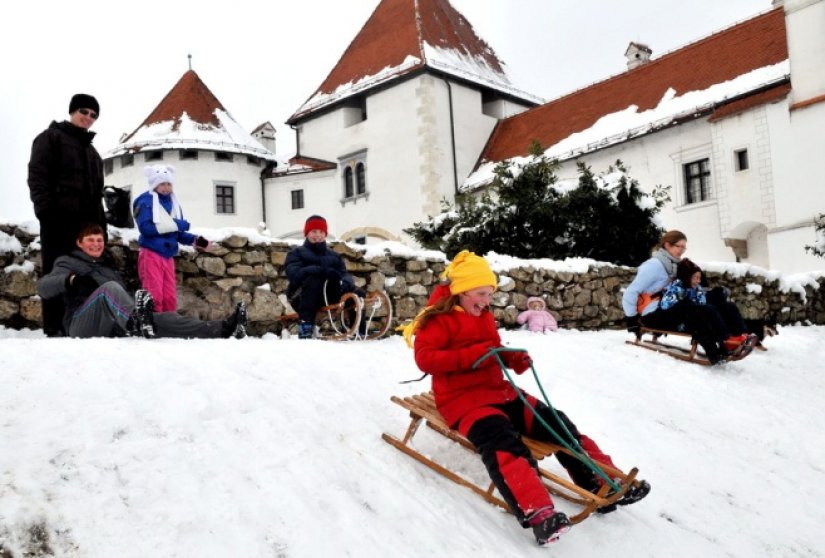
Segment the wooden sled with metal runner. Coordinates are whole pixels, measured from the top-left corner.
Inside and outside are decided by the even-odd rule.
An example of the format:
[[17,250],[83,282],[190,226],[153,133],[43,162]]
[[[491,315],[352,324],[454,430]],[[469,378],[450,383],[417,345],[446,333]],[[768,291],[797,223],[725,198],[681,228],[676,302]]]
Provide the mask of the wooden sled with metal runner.
[[[412,445],[413,439],[422,421],[433,430],[472,452],[476,451],[472,443],[465,437],[448,426],[436,409],[432,391],[402,398],[393,396],[392,401],[410,412],[411,421],[403,437],[399,439],[386,433],[381,434],[384,440],[406,454],[452,481],[470,489],[488,502],[510,511],[508,506],[498,494],[492,481],[487,487],[480,486],[419,452]],[[613,479],[620,481],[620,491],[608,494],[610,487],[606,482],[596,495],[576,485],[571,481],[541,467],[541,460],[559,451],[573,454],[567,449],[557,445],[540,441],[524,436],[523,440],[539,464],[539,473],[543,482],[550,493],[576,504],[581,509],[576,513],[568,515],[572,525],[581,522],[600,508],[608,509],[614,506],[636,482],[638,471],[635,467],[628,474],[614,468],[599,464],[603,471]]]
[[[702,365],[709,366],[711,363],[704,353],[699,351],[698,342],[694,339],[690,333],[654,329],[650,328],[642,327],[633,340],[627,340],[626,343],[668,355],[677,359]],[[690,342],[688,347],[662,342],[659,338],[670,336],[682,338],[687,338]],[[644,339],[644,335],[649,335],[650,339]]]
[[[328,340],[368,340],[377,339],[386,335],[392,325],[393,313],[392,302],[387,294],[383,291],[370,291],[362,298],[353,292],[345,293],[337,303],[327,304],[319,310],[316,319],[315,337]],[[293,312],[280,317],[281,327],[287,330],[292,334],[297,334],[298,314]]]

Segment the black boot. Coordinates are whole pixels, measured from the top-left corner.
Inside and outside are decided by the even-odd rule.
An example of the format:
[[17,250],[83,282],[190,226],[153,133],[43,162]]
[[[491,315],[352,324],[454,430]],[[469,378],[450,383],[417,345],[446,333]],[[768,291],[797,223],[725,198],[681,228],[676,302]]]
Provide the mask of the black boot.
[[235,310],[231,316],[224,320],[222,327],[222,332],[224,338],[234,337],[238,339],[244,338],[247,334],[246,329],[248,322],[248,313],[246,305],[243,301],[237,303]]
[[154,304],[151,292],[141,289],[135,292],[135,306],[127,324],[127,330],[130,334],[141,336],[145,338],[152,338],[156,337],[153,317],[154,311]]
[[557,541],[560,535],[568,531],[571,525],[570,521],[564,513],[560,512],[556,512],[546,518],[532,527],[537,543],[542,546],[551,544]]

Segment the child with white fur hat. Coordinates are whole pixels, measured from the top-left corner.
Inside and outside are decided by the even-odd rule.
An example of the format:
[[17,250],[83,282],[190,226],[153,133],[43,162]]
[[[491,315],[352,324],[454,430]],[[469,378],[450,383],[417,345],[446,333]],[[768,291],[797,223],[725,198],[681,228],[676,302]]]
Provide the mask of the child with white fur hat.
[[208,249],[209,243],[206,239],[189,233],[190,223],[183,218],[183,213],[173,189],[175,168],[170,165],[157,164],[145,167],[144,172],[148,182],[148,190],[136,198],[133,205],[134,218],[140,233],[139,241],[138,272],[143,288],[150,292],[154,300],[156,312],[175,312],[177,307],[176,279],[174,257],[178,252],[178,244],[193,245],[202,250]]

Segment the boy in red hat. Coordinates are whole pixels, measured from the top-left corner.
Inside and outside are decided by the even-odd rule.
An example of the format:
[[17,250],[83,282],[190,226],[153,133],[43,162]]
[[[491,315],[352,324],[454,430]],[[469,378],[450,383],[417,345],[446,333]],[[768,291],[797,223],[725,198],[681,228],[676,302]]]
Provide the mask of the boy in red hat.
[[312,215],[306,220],[304,228],[305,242],[287,255],[285,266],[289,282],[287,296],[299,316],[299,338],[307,339],[312,337],[317,313],[326,303],[337,303],[344,293],[356,291],[353,277],[348,273],[341,257],[327,246],[326,239],[328,232],[327,220],[318,215]]

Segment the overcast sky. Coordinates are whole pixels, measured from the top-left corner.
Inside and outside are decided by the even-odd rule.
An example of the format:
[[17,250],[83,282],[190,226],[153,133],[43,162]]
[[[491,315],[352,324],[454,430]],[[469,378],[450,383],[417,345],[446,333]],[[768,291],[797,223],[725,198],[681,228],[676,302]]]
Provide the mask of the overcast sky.
[[[147,0],[131,4],[102,0],[81,3],[33,0],[15,5],[14,13],[7,13],[0,39],[0,150],[0,218],[33,218],[26,180],[31,140],[53,120],[65,120],[71,95],[79,91],[95,95],[101,104],[101,117],[92,129],[99,133],[94,142],[101,154],[115,146],[120,136],[137,128],[188,68],[187,54],[193,54],[192,67],[241,126],[249,131],[266,120],[276,126],[279,158],[294,153],[294,133],[282,124],[318,87],[374,9],[379,0],[240,0],[224,3],[182,0]],[[503,60],[514,86],[549,100],[625,70],[624,52],[630,40],[650,45],[655,57],[771,8],[771,0],[626,0],[451,0]]]

